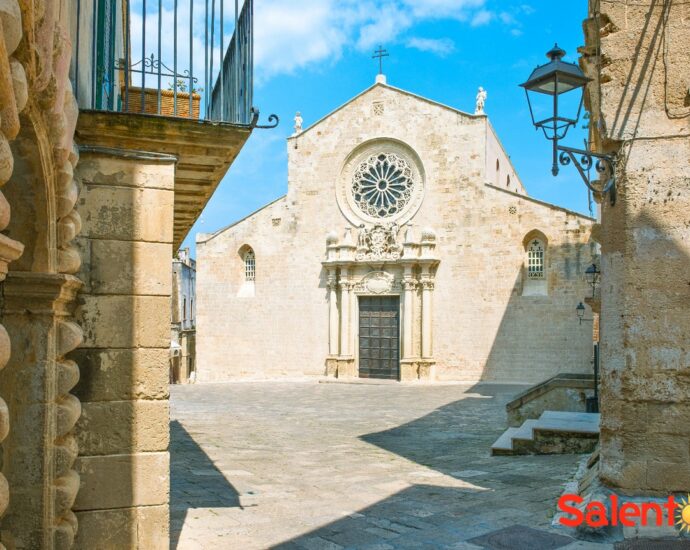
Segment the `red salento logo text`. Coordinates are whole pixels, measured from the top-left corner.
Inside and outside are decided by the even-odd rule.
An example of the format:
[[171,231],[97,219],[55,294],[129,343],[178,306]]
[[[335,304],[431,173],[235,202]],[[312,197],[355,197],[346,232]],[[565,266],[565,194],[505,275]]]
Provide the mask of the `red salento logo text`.
[[611,494],[609,498],[610,507],[600,501],[591,501],[582,509],[576,507],[582,504],[584,500],[581,496],[573,494],[565,494],[558,499],[558,509],[568,515],[559,518],[559,522],[566,527],[580,527],[583,523],[590,527],[620,526],[627,527],[653,525],[659,527],[666,525],[671,526],[677,525],[683,531],[685,516],[690,507],[686,502],[677,503],[674,496],[669,496],[666,502],[662,503],[648,502],[639,503],[629,502],[620,502],[619,497]]

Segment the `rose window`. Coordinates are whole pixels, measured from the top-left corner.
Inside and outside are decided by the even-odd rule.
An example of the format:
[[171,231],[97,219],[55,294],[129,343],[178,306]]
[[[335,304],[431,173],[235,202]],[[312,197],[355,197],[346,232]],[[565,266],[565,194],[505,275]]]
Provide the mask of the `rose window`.
[[411,168],[406,160],[393,153],[373,155],[361,163],[354,173],[352,183],[352,195],[357,206],[362,212],[372,217],[385,218],[393,216],[399,212],[410,202],[415,186]]

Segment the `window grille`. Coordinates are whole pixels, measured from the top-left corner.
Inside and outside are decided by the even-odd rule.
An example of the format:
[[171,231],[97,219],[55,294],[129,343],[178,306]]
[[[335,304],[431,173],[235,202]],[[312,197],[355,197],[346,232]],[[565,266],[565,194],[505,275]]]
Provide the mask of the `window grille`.
[[256,269],[256,265],[255,256],[254,252],[251,250],[246,253],[244,258],[245,264],[245,281],[255,281]]
[[542,242],[536,239],[531,242],[531,243],[528,249],[528,279],[544,279],[544,246]]

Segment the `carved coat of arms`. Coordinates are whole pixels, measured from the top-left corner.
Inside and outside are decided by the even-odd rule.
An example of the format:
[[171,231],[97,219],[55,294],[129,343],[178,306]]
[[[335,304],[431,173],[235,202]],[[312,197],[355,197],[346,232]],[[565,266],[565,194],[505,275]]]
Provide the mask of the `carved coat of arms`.
[[402,247],[397,241],[399,229],[396,223],[386,224],[388,225],[376,224],[368,230],[362,223],[359,230],[357,248],[355,256],[357,261],[368,261],[399,260],[402,254]]

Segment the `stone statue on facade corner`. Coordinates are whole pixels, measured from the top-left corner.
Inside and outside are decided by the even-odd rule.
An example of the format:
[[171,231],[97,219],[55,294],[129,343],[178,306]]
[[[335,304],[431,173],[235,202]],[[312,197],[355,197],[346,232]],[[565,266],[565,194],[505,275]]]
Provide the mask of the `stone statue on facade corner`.
[[361,224],[359,230],[357,248],[355,257],[357,261],[394,261],[401,258],[403,247],[397,242],[399,229],[397,223],[385,224],[376,224],[368,230],[365,225]]
[[303,132],[303,119],[300,112],[298,111],[295,116],[294,119],[294,134],[292,135],[297,135]]
[[476,98],[475,115],[481,115],[485,114],[484,109],[485,103],[488,95],[486,91],[480,85]]

